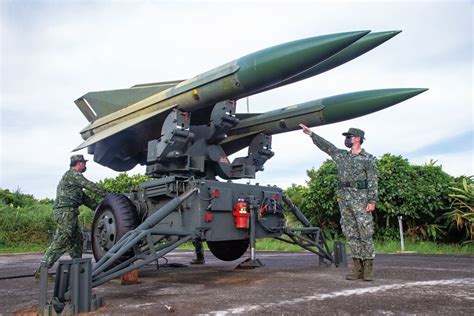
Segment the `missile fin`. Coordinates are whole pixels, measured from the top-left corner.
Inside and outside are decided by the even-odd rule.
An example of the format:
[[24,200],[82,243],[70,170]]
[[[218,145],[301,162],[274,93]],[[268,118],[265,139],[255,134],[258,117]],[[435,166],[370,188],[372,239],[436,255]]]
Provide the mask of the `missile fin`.
[[146,114],[146,115],[135,117],[112,126],[100,132],[89,137],[72,151],[76,151],[85,148],[122,131],[148,119],[149,119],[166,111],[168,109],[159,109],[157,110]]
[[[116,111],[127,107],[143,99],[172,87],[181,82],[182,81],[171,81],[159,83],[146,84],[136,85],[128,89],[122,89],[90,92],[84,95],[75,101],[76,104],[91,123],[95,118],[99,118]],[[90,111],[86,114],[83,109],[87,107]]]

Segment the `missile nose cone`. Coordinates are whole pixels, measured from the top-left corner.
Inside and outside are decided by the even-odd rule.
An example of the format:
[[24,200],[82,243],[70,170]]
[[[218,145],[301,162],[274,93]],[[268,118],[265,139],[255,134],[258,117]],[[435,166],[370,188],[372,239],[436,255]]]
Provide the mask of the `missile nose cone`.
[[346,94],[325,98],[321,101],[324,106],[324,120],[326,124],[354,118],[372,113],[389,107],[413,97],[428,90],[425,88],[406,88],[404,89],[385,89],[364,91]]
[[256,90],[275,85],[276,84],[300,73],[328,58],[355,42],[371,31],[357,31],[313,37],[290,42],[271,47],[248,55],[235,61],[240,68],[237,74],[238,81],[245,91],[245,95],[250,95]]
[[379,45],[384,42],[394,37],[402,32],[401,30],[395,30],[393,31],[387,31],[370,33],[370,34],[361,39],[361,41],[364,40],[376,41],[379,43],[376,45]]

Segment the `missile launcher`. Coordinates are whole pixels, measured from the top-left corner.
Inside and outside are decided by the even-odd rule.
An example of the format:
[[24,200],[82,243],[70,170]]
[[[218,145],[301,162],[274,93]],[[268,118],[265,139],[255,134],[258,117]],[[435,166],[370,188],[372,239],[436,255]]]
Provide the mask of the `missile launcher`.
[[[80,132],[84,141],[75,150],[86,148],[97,163],[118,171],[128,171],[138,164],[146,165],[146,173],[154,179],[140,185],[140,190],[121,194],[108,194],[96,209],[92,227],[92,246],[96,264],[93,269],[81,259],[59,265],[52,304],[56,312],[68,305],[69,310],[91,311],[92,288],[155,261],[185,242],[207,242],[210,251],[216,258],[226,261],[236,260],[245,254],[250,246],[250,258],[238,266],[247,268],[259,267],[262,263],[256,258],[255,248],[256,238],[275,238],[301,247],[319,256],[319,264],[343,266],[346,257],[343,244],[335,242],[333,254],[330,250],[320,228],[313,226],[279,187],[233,183],[232,179],[253,178],[274,155],[271,146],[272,135],[293,131],[302,123],[310,127],[334,123],[363,116],[392,106],[426,91],[420,88],[403,88],[362,91],[322,98],[262,113],[238,113],[235,105],[238,99],[306,79],[341,65],[367,52],[396,35],[399,31],[373,33],[358,31],[307,38],[268,48],[240,58],[190,79],[137,85],[128,89],[90,92],[74,101],[90,123]],[[303,227],[286,227],[284,203]],[[46,310],[47,280],[42,280],[42,291],[39,310]],[[230,160],[228,156],[248,147],[247,155]],[[41,275],[46,276],[45,266]]]

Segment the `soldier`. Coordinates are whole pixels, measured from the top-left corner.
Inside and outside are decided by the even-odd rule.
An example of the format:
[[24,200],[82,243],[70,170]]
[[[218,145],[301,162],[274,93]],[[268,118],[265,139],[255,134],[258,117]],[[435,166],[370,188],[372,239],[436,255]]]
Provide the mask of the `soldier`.
[[350,128],[347,133],[342,133],[346,137],[345,146],[351,149],[348,151],[337,148],[328,141],[312,132],[307,126],[300,124],[304,133],[310,136],[317,147],[328,154],[336,163],[339,179],[337,197],[341,214],[341,227],[351,249],[354,265],[352,272],[346,275],[346,279],[351,280],[363,279],[368,282],[374,280],[372,270],[375,253],[373,239],[373,218],[372,213],[375,209],[375,205],[377,198],[377,171],[375,157],[360,147],[364,140],[364,131],[356,128]]
[[205,262],[204,256],[203,245],[201,240],[196,240],[198,241],[193,242],[193,244],[195,248],[196,258],[189,262],[192,264],[204,264]]
[[[55,201],[53,207],[53,215],[57,225],[54,237],[42,260],[50,268],[67,250],[71,258],[81,258],[83,238],[78,222],[79,206],[85,205],[94,211],[98,204],[84,192],[84,188],[95,193],[102,198],[108,193],[105,190],[88,180],[82,175],[86,170],[86,161],[82,155],[73,155],[70,159],[70,169],[64,174],[57,187],[57,192]],[[41,264],[35,272],[35,278],[39,280]]]

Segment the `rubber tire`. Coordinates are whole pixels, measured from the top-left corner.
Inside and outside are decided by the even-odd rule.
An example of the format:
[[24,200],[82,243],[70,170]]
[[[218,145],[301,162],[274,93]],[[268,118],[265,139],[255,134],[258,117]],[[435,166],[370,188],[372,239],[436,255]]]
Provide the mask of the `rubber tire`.
[[207,241],[207,244],[212,254],[217,258],[224,261],[232,261],[238,259],[244,255],[247,250],[249,246],[249,239],[242,240],[238,240],[216,241]]
[[[110,193],[103,199],[97,208],[94,216],[91,235],[92,235],[92,248],[94,257],[96,261],[100,260],[106,252],[100,245],[96,235],[98,229],[97,227],[102,216],[106,212],[110,211],[114,217],[115,229],[114,244],[129,231],[135,229],[139,224],[138,214],[134,205],[127,197],[121,194],[114,193]],[[134,252],[130,252],[119,259],[121,263],[132,256]]]

